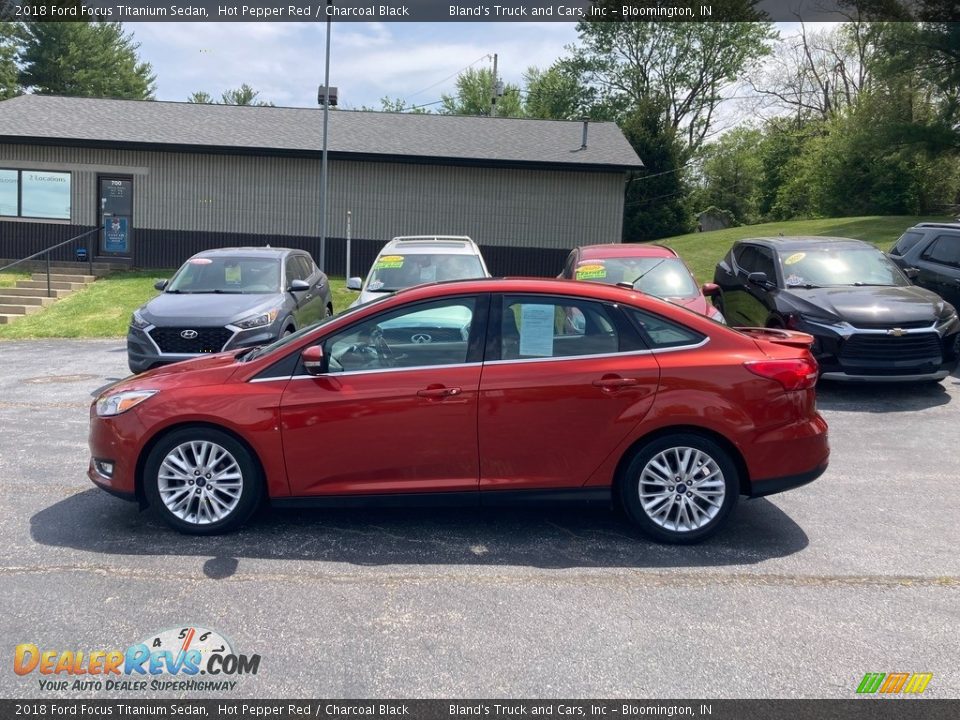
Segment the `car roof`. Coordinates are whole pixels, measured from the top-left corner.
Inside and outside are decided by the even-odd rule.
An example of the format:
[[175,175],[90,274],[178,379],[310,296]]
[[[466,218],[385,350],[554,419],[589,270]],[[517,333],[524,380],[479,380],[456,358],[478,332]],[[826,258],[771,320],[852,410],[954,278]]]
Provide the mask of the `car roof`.
[[909,229],[944,229],[960,231],[960,222],[921,222]]
[[664,258],[677,257],[677,253],[672,249],[662,245],[654,244],[628,243],[615,243],[613,244],[599,244],[583,246],[579,248],[582,259],[625,258]]
[[778,252],[811,249],[824,246],[839,247],[861,248],[865,246],[872,249],[876,249],[872,244],[860,240],[848,238],[824,236],[773,236],[769,237],[744,238],[734,243],[738,245],[748,243],[764,245]]
[[291,253],[298,253],[309,254],[304,251],[281,247],[250,247],[235,247],[219,248],[207,250],[197,253],[191,257],[231,257],[242,256],[246,257],[253,256],[275,257],[278,258]]
[[432,253],[451,254],[479,255],[479,249],[472,239],[466,236],[454,236],[432,235],[430,236],[405,236],[395,237],[386,244],[380,253],[428,254]]

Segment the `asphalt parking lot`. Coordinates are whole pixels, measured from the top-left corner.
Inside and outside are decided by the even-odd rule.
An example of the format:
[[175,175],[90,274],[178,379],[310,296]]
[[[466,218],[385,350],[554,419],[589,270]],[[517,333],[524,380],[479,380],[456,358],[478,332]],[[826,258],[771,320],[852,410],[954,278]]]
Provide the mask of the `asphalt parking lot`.
[[[120,649],[164,629],[193,625],[216,629],[232,640],[235,651],[261,654],[261,669],[222,697],[851,697],[865,672],[933,672],[929,697],[960,697],[960,446],[960,376],[933,386],[822,386],[818,402],[831,427],[832,464],[821,480],[790,493],[740,503],[730,525],[713,540],[692,548],[664,547],[641,540],[621,517],[602,510],[479,511],[475,510],[265,512],[241,532],[224,537],[192,538],[178,535],[129,504],[95,489],[86,478],[88,407],[94,390],[128,373],[121,340],[0,342],[0,598],[4,661],[0,690],[3,698],[56,696],[9,671],[14,644],[30,642],[49,649]],[[130,698],[130,694],[102,691],[88,696]]]

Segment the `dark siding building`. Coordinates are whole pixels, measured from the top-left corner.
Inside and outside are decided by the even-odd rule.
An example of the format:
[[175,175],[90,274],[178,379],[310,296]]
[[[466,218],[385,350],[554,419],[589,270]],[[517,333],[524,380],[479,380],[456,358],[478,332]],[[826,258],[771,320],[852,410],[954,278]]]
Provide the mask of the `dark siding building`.
[[[268,244],[304,248],[319,257],[321,111],[314,109],[206,105],[34,96],[28,95],[0,102],[0,258],[20,258],[90,229],[104,228],[94,244],[96,256],[125,259],[138,268],[176,267],[196,251],[219,246]],[[620,241],[625,173],[643,165],[614,123],[589,123],[585,138],[583,123],[495,118],[341,111],[330,112],[326,268],[332,275],[344,272],[347,211],[352,212],[352,268],[363,273],[382,244],[396,235],[429,234],[469,235],[480,244],[494,274],[557,274],[567,250],[577,244]]]

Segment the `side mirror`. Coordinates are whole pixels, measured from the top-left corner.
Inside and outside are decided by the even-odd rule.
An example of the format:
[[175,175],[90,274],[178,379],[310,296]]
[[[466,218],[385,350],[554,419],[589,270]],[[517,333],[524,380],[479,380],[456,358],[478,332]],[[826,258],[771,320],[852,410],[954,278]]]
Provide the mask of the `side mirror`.
[[323,350],[321,345],[315,345],[309,347],[302,351],[301,358],[306,372],[311,375],[319,375],[323,373],[324,355]]
[[311,284],[301,279],[295,279],[290,283],[289,292],[300,292],[304,291],[309,290]]
[[347,280],[346,285],[347,290],[360,291],[362,287],[362,279],[359,277],[352,277]]
[[908,267],[903,269],[905,276],[912,281],[918,278],[920,273],[919,269],[914,267]]
[[164,291],[170,281],[166,279],[162,279],[155,282],[154,287],[157,291]]
[[747,278],[750,283],[761,287],[767,289],[774,287],[773,283],[768,278],[765,272],[751,272]]
[[717,284],[713,283],[704,283],[701,287],[702,294],[706,297],[718,297],[721,293],[720,288]]

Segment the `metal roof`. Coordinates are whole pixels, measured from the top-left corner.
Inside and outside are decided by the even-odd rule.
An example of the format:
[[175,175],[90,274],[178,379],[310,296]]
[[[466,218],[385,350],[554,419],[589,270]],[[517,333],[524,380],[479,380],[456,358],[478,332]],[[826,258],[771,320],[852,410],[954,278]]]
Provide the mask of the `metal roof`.
[[[25,95],[0,102],[0,141],[186,151],[310,155],[322,150],[322,113],[321,109],[222,105]],[[608,171],[636,169],[643,165],[615,122],[589,122],[587,147],[581,148],[583,122],[421,114],[330,110],[328,149],[332,157],[363,159],[400,160],[458,164],[564,166],[573,169]]]

